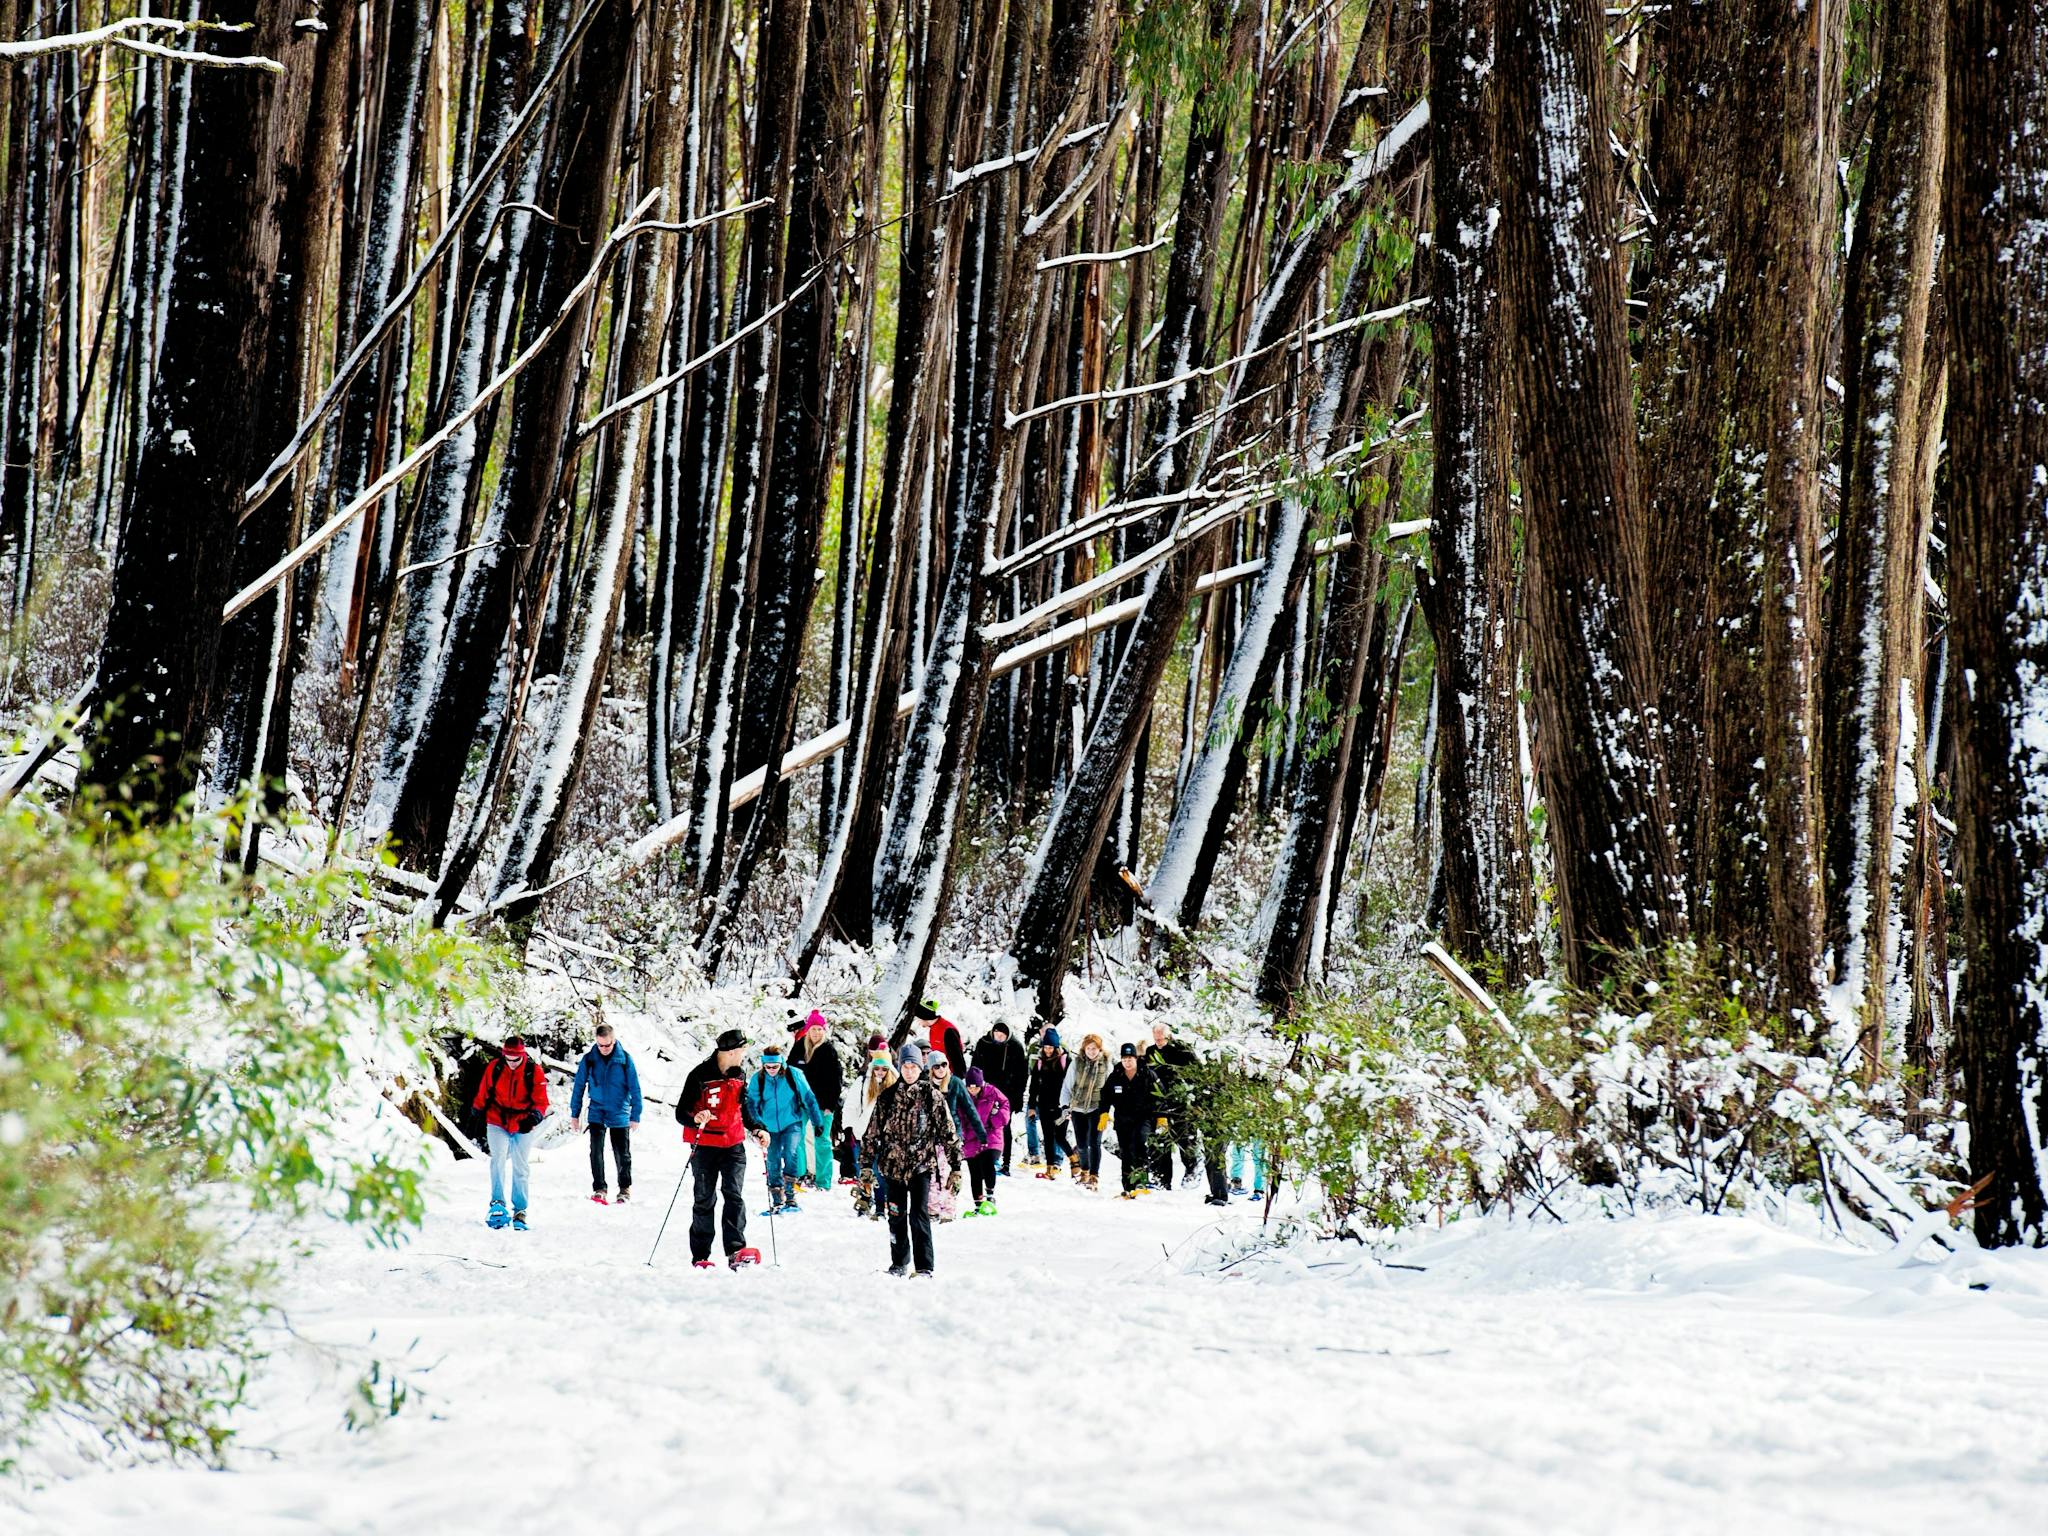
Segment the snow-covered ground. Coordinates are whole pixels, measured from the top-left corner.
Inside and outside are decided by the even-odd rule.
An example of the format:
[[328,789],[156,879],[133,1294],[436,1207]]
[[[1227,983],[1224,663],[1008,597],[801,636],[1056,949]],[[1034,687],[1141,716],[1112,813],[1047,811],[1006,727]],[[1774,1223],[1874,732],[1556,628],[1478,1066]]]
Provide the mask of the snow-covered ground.
[[[935,1282],[887,1277],[884,1228],[854,1219],[845,1192],[809,1196],[804,1214],[778,1222],[780,1268],[698,1272],[687,1267],[687,1194],[651,1269],[647,1254],[682,1165],[673,1129],[653,1112],[639,1139],[636,1203],[619,1209],[590,1205],[580,1138],[537,1156],[533,1232],[487,1231],[483,1167],[450,1163],[436,1173],[427,1225],[405,1250],[370,1250],[341,1233],[298,1276],[290,1298],[294,1334],[273,1357],[231,1474],[160,1468],[84,1472],[29,1493],[0,1528],[55,1533],[495,1531],[1141,1533],[1291,1531],[2041,1531],[2048,1507],[2048,1255],[1986,1256],[1908,1263],[1753,1219],[1689,1217],[1535,1226],[1469,1222],[1401,1245],[1388,1269],[1352,1245],[1327,1244],[1215,1267],[1225,1237],[1194,1189],[1127,1202],[1017,1175],[1001,1184],[1002,1215],[943,1226]],[[410,1387],[400,1414],[356,1433],[342,1427],[352,1388],[372,1358]],[[764,1203],[757,1160],[747,1192]],[[1242,1202],[1227,1225],[1254,1225]]]

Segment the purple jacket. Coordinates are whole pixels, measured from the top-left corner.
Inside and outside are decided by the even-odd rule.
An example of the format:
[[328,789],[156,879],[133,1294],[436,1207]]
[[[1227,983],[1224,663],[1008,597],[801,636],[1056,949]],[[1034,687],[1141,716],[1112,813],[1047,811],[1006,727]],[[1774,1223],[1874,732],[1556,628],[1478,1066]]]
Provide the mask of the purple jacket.
[[986,1136],[977,1137],[971,1127],[963,1133],[962,1157],[971,1157],[988,1150],[1000,1152],[1003,1144],[1003,1129],[1011,1117],[1011,1107],[1006,1096],[991,1083],[986,1083],[972,1095],[986,1131]]

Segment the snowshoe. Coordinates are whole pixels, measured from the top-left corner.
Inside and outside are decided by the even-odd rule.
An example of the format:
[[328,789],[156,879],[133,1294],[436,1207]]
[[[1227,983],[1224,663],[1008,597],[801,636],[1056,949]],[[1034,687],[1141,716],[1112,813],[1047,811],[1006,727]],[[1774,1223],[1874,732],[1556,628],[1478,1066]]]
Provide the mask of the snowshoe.
[[780,1208],[780,1214],[787,1215],[801,1214],[802,1208],[795,1200],[787,1200]]
[[714,1261],[707,1257],[702,1259],[694,1260],[692,1267],[701,1270],[707,1270],[715,1268]]
[[491,1207],[487,1219],[487,1226],[494,1230],[501,1230],[507,1227],[510,1223],[511,1218],[502,1204],[494,1202]]
[[1035,1175],[1038,1179],[1050,1181],[1057,1181],[1062,1174],[1058,1165],[1052,1165]]
[[731,1256],[729,1262],[733,1269],[751,1266],[757,1266],[763,1261],[758,1249],[751,1247],[743,1247]]
[[992,1217],[998,1214],[996,1203],[992,1197],[979,1203],[970,1214],[988,1217]]
[[630,1189],[621,1189],[617,1195],[614,1204],[624,1204],[629,1202],[630,1196]]
[[1204,1205],[1226,1207],[1230,1204],[1228,1197],[1211,1195],[1205,1198]]
[[896,1277],[905,1277],[910,1273],[909,1265],[898,1263],[890,1266],[886,1272],[890,1275]]
[[934,1278],[934,1271],[927,1269],[913,1271],[911,1278],[919,1278],[930,1279]]
[[771,1202],[771,1206],[759,1210],[756,1214],[764,1218],[781,1214],[785,1208],[779,1203]]
[[860,1179],[843,1177],[837,1180],[839,1187],[859,1187],[861,1183]]
[[527,1213],[523,1210],[513,1212],[512,1221],[512,1230],[524,1232],[528,1230]]
[[962,1219],[969,1219],[979,1217],[986,1213],[981,1204],[974,1204],[968,1206],[959,1213]]
[[592,1194],[590,1198],[593,1203],[603,1206],[610,1203],[605,1192],[600,1191]]
[[1126,1189],[1120,1192],[1118,1198],[1125,1200],[1135,1200],[1138,1196],[1140,1191],[1136,1189]]
[[1241,1179],[1232,1178],[1229,1184],[1230,1193],[1233,1195],[1241,1195],[1245,1193],[1244,1187]]

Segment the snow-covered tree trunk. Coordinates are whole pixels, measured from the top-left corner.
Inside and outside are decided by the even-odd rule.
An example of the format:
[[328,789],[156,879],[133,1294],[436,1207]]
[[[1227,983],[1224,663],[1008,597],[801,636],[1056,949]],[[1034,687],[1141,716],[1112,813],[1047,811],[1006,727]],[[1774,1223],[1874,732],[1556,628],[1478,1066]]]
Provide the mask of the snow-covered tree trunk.
[[[353,292],[353,314],[346,329],[351,340],[366,333],[389,305],[410,264],[423,116],[421,110],[437,0],[386,0],[378,15],[376,42],[365,58],[381,70],[361,262]],[[366,605],[385,577],[379,551],[390,535],[384,508],[372,508],[332,542],[326,553],[313,655],[316,666],[354,671]],[[391,434],[393,413],[404,413],[394,377],[402,365],[396,338],[357,375],[340,410],[333,491],[337,507],[352,501],[381,469],[382,447]]]
[[1946,0],[1900,0],[1885,11],[1881,70],[1861,202],[1848,270],[1844,317],[1842,494],[1827,607],[1826,663],[1822,676],[1822,796],[1826,834],[1826,949],[1832,1013],[1840,1024],[1859,1019],[1866,1059],[1874,1069],[1882,1050],[1897,878],[1914,839],[1906,814],[1917,799],[1917,763],[1929,519],[1925,493],[1933,466],[1921,463],[1923,402],[1930,374],[1926,350],[1944,155]]
[[1618,260],[1615,182],[1608,151],[1603,8],[1576,0],[1509,0],[1500,53],[1504,182],[1502,289],[1511,316],[1526,536],[1525,594],[1545,802],[1554,853],[1566,970],[1581,981],[1600,973],[1603,949],[1676,936],[1683,928],[1684,906],[1670,834],[1671,816],[1654,716],[1642,526],[1623,290]]
[[[411,573],[401,587],[402,627],[385,732],[363,822],[370,838],[389,832],[436,685],[460,568],[457,558],[463,529],[473,516],[498,412],[489,409],[460,427],[429,468],[404,556]],[[461,415],[506,358],[533,216],[523,209],[473,220],[460,261],[440,286],[454,334],[435,426]],[[471,159],[481,165],[502,145],[526,94],[537,34],[529,29],[528,7],[519,0],[503,0],[492,9]],[[494,200],[530,201],[542,156],[529,152],[523,174],[508,164],[493,178]],[[410,862],[420,861],[408,828],[397,837]]]
[[1660,274],[1650,301],[1646,470],[1654,602],[1680,605],[1656,640],[1673,769],[1670,796],[1691,861],[1693,922],[1753,976],[1758,998],[1811,1019],[1820,1006],[1820,848],[1816,781],[1821,373],[1826,337],[1820,306],[1828,275],[1822,237],[1833,216],[1834,121],[1828,81],[1839,71],[1843,6],[1831,0],[1799,13],[1769,1],[1680,5],[1664,19],[1666,92],[1655,130],[1651,178],[1660,191]]
[[1511,443],[1507,340],[1498,272],[1501,219],[1496,0],[1437,0],[1432,7],[1431,82],[1434,236],[1430,251],[1433,478],[1429,577],[1421,590],[1435,643],[1442,746],[1439,791],[1444,857],[1447,946],[1464,959],[1496,961],[1511,984],[1539,969],[1534,936],[1528,822],[1522,802],[1516,701],[1520,654],[1514,515],[1509,496]]
[[311,34],[293,29],[296,9],[269,0],[226,0],[201,8],[204,20],[250,24],[254,31],[201,40],[222,50],[259,52],[288,64],[282,76],[253,70],[194,69],[192,140],[185,161],[181,227],[170,276],[170,301],[131,510],[122,537],[95,693],[96,721],[86,758],[86,776],[104,790],[127,793],[149,812],[165,816],[196,783],[206,736],[219,719],[220,612],[229,594],[243,493],[263,442],[280,236],[280,177],[297,155],[316,50]]
[[[534,643],[535,614],[518,610],[520,593],[539,590],[533,563],[554,546],[552,531],[565,518],[559,481],[582,376],[579,346],[592,300],[587,293],[562,318],[560,333],[519,379],[494,495],[466,556],[434,690],[391,819],[401,847],[425,868],[445,850],[458,796],[469,770],[471,750],[488,722],[510,655]],[[630,27],[619,15],[626,8],[615,0],[601,9],[583,37],[565,98],[555,113],[555,149],[540,202],[550,210],[540,271],[525,288],[522,323],[536,335],[562,312],[587,269],[590,251],[607,230],[621,139]],[[548,20],[549,33],[560,38],[567,29],[567,5]]]
[[1943,278],[1955,347],[1948,421],[1950,590],[1959,692],[1955,700],[1959,877],[1963,887],[1966,958],[1957,1005],[1957,1030],[1969,1123],[1969,1175],[1990,1180],[1976,1204],[1975,1231],[1981,1243],[2048,1245],[2048,300],[2048,10],[1977,0],[1953,0],[1949,10],[1947,128],[1951,170],[1945,204]]
[[[492,902],[504,901],[507,920],[517,922],[532,912],[535,901],[505,898],[518,890],[538,891],[549,879],[609,671],[640,513],[643,471],[653,447],[659,416],[648,403],[620,418],[611,451],[596,479],[588,533],[590,543],[568,611],[569,630],[562,674],[536,735],[534,760],[512,819],[510,837],[493,883]],[[642,120],[640,171],[643,185],[669,198],[679,179],[694,29],[693,7],[677,2],[653,14],[639,72],[648,105]],[[614,390],[621,397],[636,393],[656,378],[669,332],[669,309],[675,265],[673,239],[663,231],[639,234],[630,255],[629,308],[616,318],[621,330]]]
[[[806,60],[797,118],[783,269],[790,288],[788,307],[776,326],[775,403],[763,506],[763,534],[752,635],[735,735],[733,769],[740,774],[778,765],[793,741],[800,674],[817,573],[837,430],[835,347],[840,300],[838,239],[854,169],[858,8],[817,4],[808,8]],[[722,954],[725,926],[743,898],[763,857],[782,841],[786,828],[786,793],[773,785],[746,815],[734,818],[736,843],[701,950],[710,961]]]

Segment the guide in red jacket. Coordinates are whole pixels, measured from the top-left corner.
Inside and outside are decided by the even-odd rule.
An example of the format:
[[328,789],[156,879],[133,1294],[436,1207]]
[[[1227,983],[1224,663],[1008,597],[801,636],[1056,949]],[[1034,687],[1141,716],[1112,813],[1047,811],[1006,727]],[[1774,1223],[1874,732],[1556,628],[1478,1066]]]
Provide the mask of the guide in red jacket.
[[[485,1115],[491,1174],[491,1199],[487,1223],[493,1229],[527,1230],[529,1151],[531,1134],[548,1113],[548,1096],[545,1075],[538,1062],[527,1052],[522,1035],[509,1036],[482,1073],[472,1107]],[[508,1174],[510,1186],[510,1211],[506,1202]]]
[[744,1209],[741,1198],[746,1159],[744,1142],[747,1132],[759,1130],[746,1106],[742,1059],[747,1040],[736,1028],[718,1035],[713,1053],[693,1068],[676,1100],[676,1117],[683,1126],[683,1141],[692,1147],[693,1209],[690,1236],[693,1264],[709,1268],[716,1202],[722,1193],[724,1210],[719,1225],[728,1262],[738,1267],[747,1253]]

